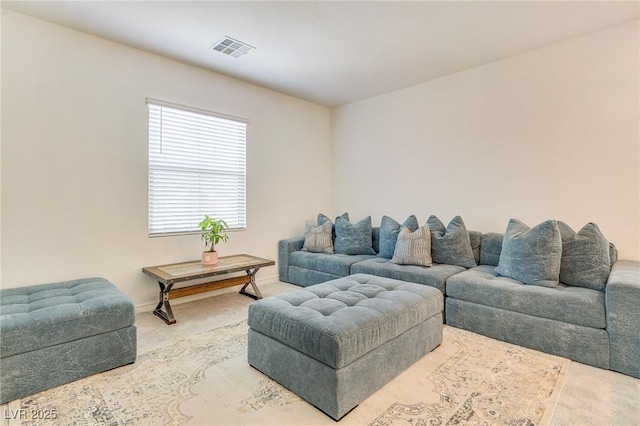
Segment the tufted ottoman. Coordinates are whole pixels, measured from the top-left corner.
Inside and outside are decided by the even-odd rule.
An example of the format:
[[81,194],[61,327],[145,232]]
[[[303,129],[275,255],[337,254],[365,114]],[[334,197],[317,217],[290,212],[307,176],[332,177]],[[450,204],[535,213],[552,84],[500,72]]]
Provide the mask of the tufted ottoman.
[[432,287],[364,274],[356,274],[257,301],[249,307],[248,363],[314,405],[337,421],[362,401],[441,343],[443,326],[443,294]]
[[0,290],[0,404],[123,365],[132,363],[136,360],[137,347],[134,306],[130,299],[112,284],[103,278],[90,278],[72,281]]

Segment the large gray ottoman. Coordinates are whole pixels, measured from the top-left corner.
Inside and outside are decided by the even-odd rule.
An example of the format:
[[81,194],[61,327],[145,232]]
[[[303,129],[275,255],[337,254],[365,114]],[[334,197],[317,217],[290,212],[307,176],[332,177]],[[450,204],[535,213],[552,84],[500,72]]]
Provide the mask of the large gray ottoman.
[[90,278],[71,281],[0,290],[0,403],[4,403],[91,375],[134,362],[136,358],[137,342],[134,305],[128,297],[108,281],[102,278]]
[[337,421],[362,401],[441,343],[443,326],[443,294],[432,287],[364,274],[356,274],[257,301],[249,307],[248,363],[297,394]]

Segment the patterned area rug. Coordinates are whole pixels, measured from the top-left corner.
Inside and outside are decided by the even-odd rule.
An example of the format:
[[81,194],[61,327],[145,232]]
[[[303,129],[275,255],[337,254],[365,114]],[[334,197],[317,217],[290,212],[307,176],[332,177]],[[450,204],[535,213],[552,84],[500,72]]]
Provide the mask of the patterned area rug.
[[[22,425],[179,425],[183,424],[202,425],[222,424],[273,425],[332,424],[336,423],[312,406],[249,366],[246,361],[246,320],[190,337],[139,356],[135,364],[90,377],[22,399],[21,406],[25,413],[55,412],[55,419],[48,420],[22,419]],[[446,326],[444,343],[362,403],[339,422],[344,424],[395,425],[541,425],[555,407],[556,395],[561,388],[570,361]]]

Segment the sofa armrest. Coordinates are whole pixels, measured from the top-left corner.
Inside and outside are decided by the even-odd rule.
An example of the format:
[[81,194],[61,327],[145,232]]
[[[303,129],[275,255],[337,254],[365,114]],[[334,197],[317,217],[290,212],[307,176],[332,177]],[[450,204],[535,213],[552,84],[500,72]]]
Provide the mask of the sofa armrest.
[[609,334],[610,343],[611,369],[640,379],[640,262],[631,260],[618,260],[613,266],[605,289],[606,293],[605,298],[607,317],[607,330]]
[[286,282],[290,282],[288,278],[289,256],[292,252],[301,250],[303,246],[304,242],[304,237],[297,237],[288,239],[280,240],[278,244],[278,267],[279,277],[280,281]]

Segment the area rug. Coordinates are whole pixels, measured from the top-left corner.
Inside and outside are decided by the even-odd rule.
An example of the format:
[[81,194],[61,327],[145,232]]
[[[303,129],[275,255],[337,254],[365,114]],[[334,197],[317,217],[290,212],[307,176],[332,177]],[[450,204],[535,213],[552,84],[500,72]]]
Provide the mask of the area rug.
[[[246,361],[247,325],[245,321],[195,335],[140,355],[135,364],[93,376],[22,399],[20,407],[28,418],[22,418],[22,425],[271,425],[332,425],[334,421],[292,393],[249,366]],[[495,340],[456,328],[446,327],[442,344],[345,416],[339,423],[365,425],[540,425],[552,412],[571,361]],[[55,418],[33,419],[31,413],[55,413]]]

